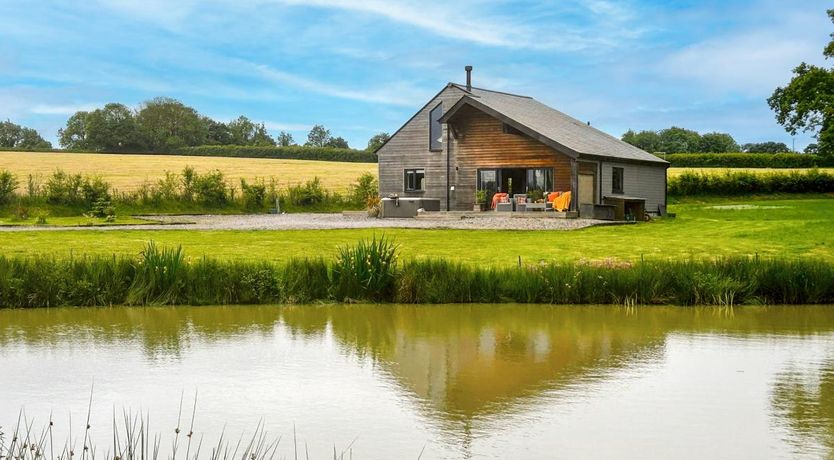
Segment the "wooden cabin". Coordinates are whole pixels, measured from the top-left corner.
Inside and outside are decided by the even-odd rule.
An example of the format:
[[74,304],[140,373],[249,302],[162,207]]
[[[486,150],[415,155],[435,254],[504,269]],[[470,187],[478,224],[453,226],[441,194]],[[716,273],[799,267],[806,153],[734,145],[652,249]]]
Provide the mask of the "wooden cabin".
[[666,171],[668,162],[541,103],[530,97],[477,88],[471,86],[471,67],[467,66],[467,85],[449,83],[397,131],[377,151],[379,159],[380,197],[393,196],[439,200],[441,210],[472,211],[477,189],[484,190],[488,196],[498,193],[529,194],[536,190],[543,192],[571,191],[570,210],[593,212],[593,206],[611,202],[643,201],[647,212],[656,213],[666,205]]

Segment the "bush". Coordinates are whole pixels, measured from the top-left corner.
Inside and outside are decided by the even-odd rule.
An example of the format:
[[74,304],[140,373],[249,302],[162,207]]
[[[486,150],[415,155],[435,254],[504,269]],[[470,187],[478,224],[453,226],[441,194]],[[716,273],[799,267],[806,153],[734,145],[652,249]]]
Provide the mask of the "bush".
[[257,180],[251,184],[241,177],[240,181],[243,202],[245,209],[256,210],[263,209],[267,193],[267,189],[262,179],[259,181]]
[[727,196],[757,194],[790,193],[829,193],[834,192],[834,175],[812,169],[805,172],[799,171],[760,173],[741,171],[725,171],[721,173],[710,173],[686,171],[676,177],[669,178],[668,185],[668,194],[679,196],[704,195],[718,195]]
[[67,205],[78,204],[83,201],[82,188],[84,181],[80,174],[71,175],[66,173],[61,169],[57,169],[47,180],[43,187],[44,193],[48,202],[54,204],[65,204]]
[[308,181],[303,184],[289,186],[287,190],[287,196],[291,204],[298,206],[314,206],[323,203],[327,197],[327,193],[321,185],[319,178],[315,177],[314,179]]
[[18,185],[17,177],[8,170],[0,170],[0,203],[4,203],[9,201],[13,195]]
[[340,247],[333,270],[334,279],[333,283],[336,299],[340,301],[349,299],[359,300],[383,301],[392,297],[397,268],[397,245],[383,236],[378,240],[375,236],[371,241],[361,240],[354,246]]
[[172,154],[191,156],[234,157],[257,158],[292,159],[371,163],[377,163],[377,155],[370,151],[325,147],[289,146],[285,147],[275,146],[241,146],[219,145],[205,145],[207,146],[183,147],[175,150]]
[[785,153],[775,154],[733,153],[707,154],[680,153],[664,155],[661,157],[670,162],[672,167],[709,167],[732,168],[807,168],[829,166],[834,166],[834,162],[818,155]]
[[193,179],[193,188],[194,198],[201,203],[211,206],[220,206],[226,203],[229,198],[229,193],[222,171],[215,170],[204,174],[194,174]]
[[366,206],[376,198],[378,198],[379,192],[379,184],[377,179],[373,174],[365,172],[361,175],[351,189],[351,198],[353,202],[361,205]]

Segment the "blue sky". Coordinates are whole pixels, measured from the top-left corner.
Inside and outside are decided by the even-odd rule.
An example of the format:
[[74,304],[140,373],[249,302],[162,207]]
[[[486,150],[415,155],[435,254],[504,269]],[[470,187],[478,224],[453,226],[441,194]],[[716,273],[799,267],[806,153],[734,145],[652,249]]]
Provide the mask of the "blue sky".
[[[0,7],[0,117],[33,127],[55,143],[56,132],[73,112],[117,101],[134,107],[153,96],[172,96],[218,120],[230,120],[241,114],[265,123],[273,134],[285,129],[302,141],[312,124],[323,124],[359,148],[377,131],[393,132],[447,82],[464,80],[463,65],[474,65],[473,82],[477,86],[529,95],[619,137],[627,129],[658,129],[674,125],[700,130],[730,132],[740,143],[773,139],[791,145],[792,138],[777,124],[765,101],[775,87],[789,81],[791,69],[801,61],[823,64],[821,52],[834,28],[825,15],[825,1],[732,1],[494,1],[490,0],[430,1],[362,0],[100,0],[96,1],[2,0]],[[798,150],[812,140],[806,134],[795,138]]]

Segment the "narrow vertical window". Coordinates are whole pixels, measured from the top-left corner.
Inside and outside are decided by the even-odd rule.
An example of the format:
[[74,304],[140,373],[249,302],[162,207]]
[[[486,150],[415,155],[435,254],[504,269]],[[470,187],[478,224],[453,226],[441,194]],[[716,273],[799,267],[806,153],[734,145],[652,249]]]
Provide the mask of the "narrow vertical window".
[[406,169],[404,172],[404,191],[423,191],[423,182],[425,175],[425,169]]
[[442,150],[442,126],[439,120],[443,113],[442,102],[431,110],[429,116],[429,146],[431,151],[438,151]]
[[612,170],[612,193],[620,194],[624,194],[624,169],[620,167],[613,167]]

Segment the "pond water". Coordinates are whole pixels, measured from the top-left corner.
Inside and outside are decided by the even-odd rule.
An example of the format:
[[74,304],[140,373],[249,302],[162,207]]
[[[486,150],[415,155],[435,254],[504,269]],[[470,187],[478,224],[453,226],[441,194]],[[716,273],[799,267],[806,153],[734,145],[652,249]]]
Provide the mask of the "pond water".
[[91,435],[103,452],[111,439],[114,411],[121,420],[125,411],[149,413],[151,430],[164,436],[163,447],[169,447],[184,393],[183,426],[190,424],[192,400],[197,392],[194,432],[210,446],[224,430],[230,440],[253,432],[261,421],[269,436],[281,439],[276,458],[287,457],[332,458],[334,449],[355,458],[491,458],[822,458],[834,454],[834,307],[747,307],[730,309],[663,307],[565,307],[502,305],[450,306],[269,306],[21,310],[0,312],[0,426],[8,434],[24,408],[27,422],[41,428],[53,413],[56,438],[66,438],[70,414],[75,428],[84,424],[92,385]]

